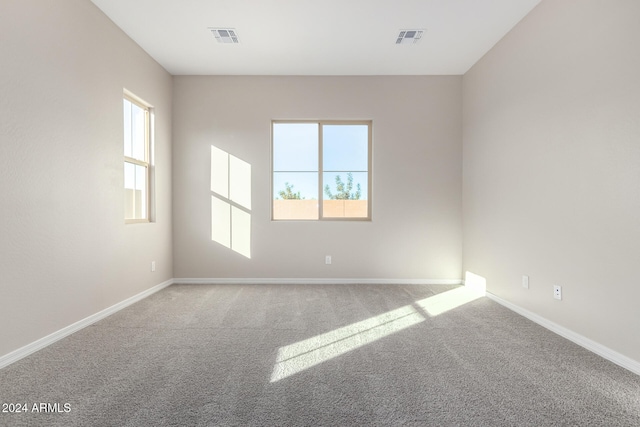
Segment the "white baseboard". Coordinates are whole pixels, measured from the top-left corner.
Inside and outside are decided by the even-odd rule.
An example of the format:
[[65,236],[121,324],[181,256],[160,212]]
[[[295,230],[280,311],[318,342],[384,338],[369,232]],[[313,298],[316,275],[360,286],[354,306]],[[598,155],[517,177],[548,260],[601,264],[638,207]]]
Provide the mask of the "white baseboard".
[[391,279],[351,278],[347,279],[343,278],[175,278],[172,283],[181,284],[330,284],[328,285],[337,284],[399,284],[434,285],[458,285],[462,284],[462,279]]
[[606,359],[640,376],[640,362],[632,359],[602,345],[538,315],[519,306],[505,300],[487,291],[486,296],[494,301],[565,338]]
[[173,278],[142,292],[103,310],[68,326],[27,345],[0,357],[0,369],[5,367],[43,348],[108,316],[153,294],[174,283]]

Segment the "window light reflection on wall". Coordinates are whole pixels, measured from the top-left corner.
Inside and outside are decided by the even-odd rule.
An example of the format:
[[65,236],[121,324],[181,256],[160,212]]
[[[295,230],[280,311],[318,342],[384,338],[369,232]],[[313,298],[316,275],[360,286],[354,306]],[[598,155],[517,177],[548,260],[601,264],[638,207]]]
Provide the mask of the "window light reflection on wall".
[[250,259],[251,256],[251,165],[244,161],[212,145],[211,150],[211,191],[215,194],[211,195],[211,239],[216,242]]

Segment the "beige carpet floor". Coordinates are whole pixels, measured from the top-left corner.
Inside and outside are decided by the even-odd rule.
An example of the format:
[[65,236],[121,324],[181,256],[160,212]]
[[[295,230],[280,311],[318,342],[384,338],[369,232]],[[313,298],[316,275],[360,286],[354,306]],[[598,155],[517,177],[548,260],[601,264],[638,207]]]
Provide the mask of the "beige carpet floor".
[[[17,426],[439,426],[640,426],[640,377],[556,335],[484,297],[473,299],[454,286],[384,285],[173,285],[0,371],[0,404],[25,404],[26,412],[0,413],[0,426]],[[50,412],[33,410],[42,402]]]

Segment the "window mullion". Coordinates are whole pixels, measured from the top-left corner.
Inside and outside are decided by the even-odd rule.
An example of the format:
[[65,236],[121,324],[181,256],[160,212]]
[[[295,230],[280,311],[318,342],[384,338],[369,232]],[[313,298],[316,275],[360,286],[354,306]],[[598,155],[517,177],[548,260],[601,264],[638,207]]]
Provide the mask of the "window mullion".
[[137,165],[148,168],[149,167],[149,163],[133,158],[125,156],[124,159],[125,162]]

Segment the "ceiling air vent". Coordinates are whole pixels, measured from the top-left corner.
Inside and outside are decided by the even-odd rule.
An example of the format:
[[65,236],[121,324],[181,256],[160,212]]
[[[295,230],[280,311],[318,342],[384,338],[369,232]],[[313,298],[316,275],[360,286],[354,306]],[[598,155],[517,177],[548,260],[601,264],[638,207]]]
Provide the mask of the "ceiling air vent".
[[421,40],[424,30],[400,30],[399,34],[396,41],[396,44],[413,44],[417,43]]
[[209,28],[219,43],[240,43],[238,38],[235,29],[227,28]]

